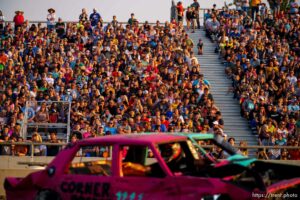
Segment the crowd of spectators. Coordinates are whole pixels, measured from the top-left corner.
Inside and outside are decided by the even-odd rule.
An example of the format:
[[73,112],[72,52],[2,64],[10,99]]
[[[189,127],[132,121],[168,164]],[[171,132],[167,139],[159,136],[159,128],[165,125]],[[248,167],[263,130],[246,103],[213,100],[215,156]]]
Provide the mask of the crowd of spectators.
[[[14,24],[6,22],[0,31],[1,42],[0,59],[0,118],[1,122],[0,129],[2,141],[23,141],[28,139],[34,142],[59,142],[55,132],[51,132],[47,138],[36,130],[30,138],[22,138],[21,132],[25,109],[26,101],[33,105],[28,110],[28,119],[34,122],[47,123],[65,122],[65,118],[61,116],[56,104],[50,101],[69,101],[71,105],[71,131],[70,140],[75,141],[84,138],[106,135],[151,132],[214,132],[222,135],[223,121],[220,111],[214,104],[213,98],[209,91],[210,85],[203,77],[199,63],[193,52],[194,45],[181,23],[171,22],[150,24],[146,21],[140,25],[133,12],[127,23],[119,23],[115,15],[110,23],[104,23],[101,16],[95,8],[89,17],[86,9],[82,9],[78,23],[64,23],[60,17],[56,21],[55,9],[48,9],[47,24],[31,24],[25,19],[23,11],[17,11],[14,20]],[[30,151],[37,155],[52,155],[58,150],[39,145],[33,149],[29,149],[24,146],[12,149],[2,146],[2,155],[23,155]]]
[[[219,53],[224,62],[225,68],[228,78],[232,79],[232,87],[229,91],[234,92],[234,98],[239,100],[241,108],[241,115],[248,120],[249,124],[253,131],[253,135],[257,133],[260,145],[298,146],[300,138],[299,104],[300,100],[300,73],[299,69],[300,63],[300,20],[297,2],[291,1],[289,9],[275,12],[268,11],[251,13],[243,10],[231,10],[225,8],[221,10],[210,10],[206,15],[206,22],[205,22],[207,34],[210,37],[217,32],[217,44],[216,53]],[[266,152],[259,152],[259,157],[268,157],[271,159],[300,159],[300,149],[292,150],[272,149]],[[216,25],[215,29],[212,28]]]
[[[151,24],[147,22],[141,24],[132,12],[127,23],[119,23],[115,15],[110,23],[104,23],[96,8],[89,16],[86,9],[82,9],[78,23],[66,23],[60,18],[56,21],[55,9],[51,8],[47,17],[47,24],[31,24],[25,19],[22,11],[17,11],[13,23],[0,23],[1,42],[0,47],[0,117],[1,141],[23,141],[28,139],[38,143],[44,141],[55,143],[60,143],[55,131],[49,130],[49,138],[44,139],[36,129],[31,138],[23,138],[21,134],[26,102],[30,101],[33,105],[29,113],[29,119],[35,122],[53,123],[66,121],[66,117],[58,111],[60,106],[50,101],[69,101],[71,105],[71,142],[85,138],[105,135],[153,132],[211,132],[225,136],[223,129],[224,124],[221,113],[214,103],[213,98],[209,91],[210,85],[203,77],[199,63],[193,52],[194,45],[181,23],[170,22]],[[249,9],[234,10],[224,9],[218,11],[215,7],[205,14],[207,35],[215,34],[218,38],[218,45],[216,50],[224,60],[227,75],[232,79],[232,90],[235,98],[239,100],[241,105],[241,115],[247,119],[255,135],[256,132],[262,145],[288,145],[299,146],[299,103],[300,97],[299,62],[299,22],[298,5],[292,2],[289,10],[275,13],[257,12],[251,17]],[[1,147],[1,155],[24,155],[31,151],[36,155],[56,155],[58,148],[40,145],[32,149],[19,145],[7,145]],[[300,159],[300,151],[271,149],[267,152],[259,152],[259,156],[272,159]],[[239,149],[246,156],[246,149]],[[245,140],[242,145],[248,145]]]

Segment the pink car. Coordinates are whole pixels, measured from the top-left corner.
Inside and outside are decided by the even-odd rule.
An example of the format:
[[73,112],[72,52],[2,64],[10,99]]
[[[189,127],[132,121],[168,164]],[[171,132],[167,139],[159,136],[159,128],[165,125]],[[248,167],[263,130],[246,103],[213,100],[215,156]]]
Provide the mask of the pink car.
[[[14,199],[30,200],[35,199],[81,199],[125,200],[168,199],[174,200],[185,199],[217,198],[222,199],[251,199],[261,197],[269,191],[275,192],[286,188],[300,181],[278,183],[272,187],[264,187],[263,182],[254,175],[248,174],[246,181],[241,180],[245,173],[238,168],[236,172],[227,171],[228,165],[216,167],[206,167],[206,160],[199,155],[190,141],[184,136],[178,136],[161,134],[153,135],[127,135],[107,136],[84,140],[70,144],[56,156],[54,160],[44,170],[33,173],[24,178],[6,178],[4,185],[6,190],[7,200]],[[218,175],[223,169],[227,169],[223,175],[208,176],[207,170]]]

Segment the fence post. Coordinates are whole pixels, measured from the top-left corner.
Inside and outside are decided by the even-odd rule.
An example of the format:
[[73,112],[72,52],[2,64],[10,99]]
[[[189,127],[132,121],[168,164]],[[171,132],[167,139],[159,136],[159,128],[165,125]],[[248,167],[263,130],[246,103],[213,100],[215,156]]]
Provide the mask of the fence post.
[[67,140],[66,140],[68,144],[70,137],[70,122],[71,118],[70,117],[71,107],[71,103],[72,102],[68,101],[68,117],[67,121],[68,119],[67,124]]
[[28,108],[29,104],[27,103],[30,101],[26,101],[25,106],[25,112],[23,121],[21,129],[22,136],[25,140],[27,137],[27,131],[28,115]]
[[31,161],[33,161],[34,153],[34,143],[31,143]]

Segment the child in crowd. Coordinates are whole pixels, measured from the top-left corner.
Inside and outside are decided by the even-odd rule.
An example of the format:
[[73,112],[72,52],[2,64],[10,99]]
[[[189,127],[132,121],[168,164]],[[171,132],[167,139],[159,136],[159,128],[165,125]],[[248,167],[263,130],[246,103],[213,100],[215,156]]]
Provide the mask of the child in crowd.
[[202,55],[203,53],[203,42],[201,38],[200,37],[198,44],[197,43],[198,51],[198,55]]

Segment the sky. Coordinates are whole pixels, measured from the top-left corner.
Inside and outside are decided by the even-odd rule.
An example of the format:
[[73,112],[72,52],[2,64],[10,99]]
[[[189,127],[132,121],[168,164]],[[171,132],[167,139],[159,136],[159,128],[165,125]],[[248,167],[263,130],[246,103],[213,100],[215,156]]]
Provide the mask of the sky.
[[[155,22],[157,19],[163,22],[170,19],[170,14],[171,0],[0,0],[0,8],[7,20],[12,20],[14,15],[14,11],[23,9],[25,18],[31,21],[33,20],[42,21],[46,20],[47,12],[48,8],[53,7],[56,11],[56,18],[61,17],[65,21],[72,21],[77,20],[82,8],[86,8],[89,14],[93,8],[97,8],[104,21],[111,21],[113,15],[116,15],[119,21],[127,21],[130,16],[130,13],[134,13],[137,19],[142,22],[146,20],[150,22]],[[198,0],[202,8],[211,8],[215,2],[220,9],[224,5],[224,1],[220,0]],[[185,7],[191,4],[194,0],[181,0]]]

